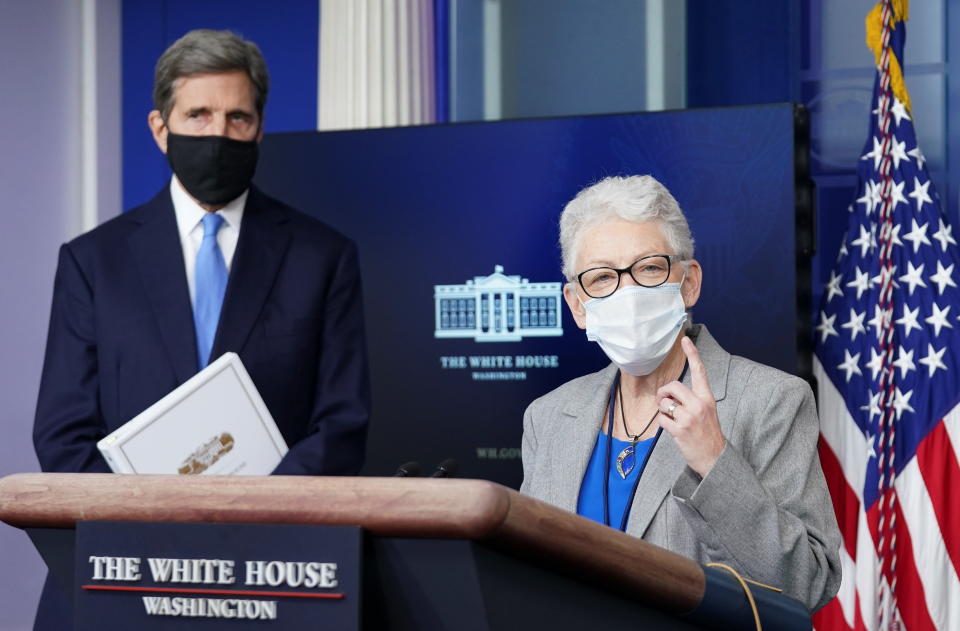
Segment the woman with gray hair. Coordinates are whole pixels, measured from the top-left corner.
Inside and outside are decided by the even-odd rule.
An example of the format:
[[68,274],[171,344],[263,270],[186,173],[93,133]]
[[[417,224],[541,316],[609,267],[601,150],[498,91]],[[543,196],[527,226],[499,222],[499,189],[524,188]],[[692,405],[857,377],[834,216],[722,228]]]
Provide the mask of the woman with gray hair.
[[564,297],[576,323],[607,355],[613,364],[599,372],[572,380],[533,402],[525,412],[522,444],[524,476],[521,492],[628,533],[702,563],[727,563],[747,578],[778,588],[815,610],[834,597],[840,585],[839,532],[817,453],[819,426],[812,392],[804,380],[724,351],[703,325],[690,325],[689,313],[701,294],[702,268],[693,255],[693,240],[686,219],[670,192],[651,176],[609,177],[581,191],[564,209],[559,223],[565,283]]

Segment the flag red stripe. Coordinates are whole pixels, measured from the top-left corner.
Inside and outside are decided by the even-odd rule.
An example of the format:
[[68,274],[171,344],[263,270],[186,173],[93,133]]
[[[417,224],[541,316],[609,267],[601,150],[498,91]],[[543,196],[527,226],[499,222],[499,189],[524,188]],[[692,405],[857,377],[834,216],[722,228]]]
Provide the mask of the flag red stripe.
[[928,492],[947,551],[956,572],[960,575],[960,496],[960,467],[946,428],[945,422],[940,421],[920,444],[917,451],[917,461]]
[[905,627],[910,631],[936,631],[936,627],[928,612],[925,594],[921,580],[915,564],[912,546],[912,538],[905,519],[901,511],[901,505],[898,501],[895,505],[896,518],[897,574],[897,605],[903,619]]
[[[894,505],[897,537],[896,544],[897,566],[896,570],[897,580],[897,605],[902,615],[906,628],[910,631],[935,631],[936,628],[928,613],[923,586],[915,565],[911,535],[901,511],[899,501]],[[879,500],[871,506],[866,515],[870,533],[876,545],[879,535],[878,531],[879,521]],[[887,582],[891,581],[889,559],[882,570]]]
[[841,604],[839,598],[834,598],[813,616],[814,627],[816,631],[854,631],[846,623],[844,618]]
[[856,547],[859,518],[859,513],[861,506],[859,499],[847,482],[840,463],[832,448],[821,438],[818,448],[820,459],[832,501],[834,510],[847,552],[851,559],[856,559]]

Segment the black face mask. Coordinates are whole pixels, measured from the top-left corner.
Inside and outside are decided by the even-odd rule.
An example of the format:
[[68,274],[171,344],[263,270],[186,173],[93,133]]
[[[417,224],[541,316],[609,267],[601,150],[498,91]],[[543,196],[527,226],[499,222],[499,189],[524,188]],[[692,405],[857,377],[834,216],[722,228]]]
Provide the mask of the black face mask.
[[258,141],[240,141],[221,136],[193,136],[167,133],[167,157],[172,169],[187,192],[201,202],[211,205],[224,204],[236,198],[249,187],[256,168],[258,156]]

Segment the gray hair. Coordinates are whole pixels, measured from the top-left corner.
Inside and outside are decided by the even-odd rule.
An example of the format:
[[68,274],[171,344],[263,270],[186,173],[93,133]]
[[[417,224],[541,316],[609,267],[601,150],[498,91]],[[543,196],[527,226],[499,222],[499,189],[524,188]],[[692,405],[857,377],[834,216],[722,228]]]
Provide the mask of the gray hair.
[[225,30],[197,29],[189,32],[174,42],[158,60],[155,70],[153,97],[154,108],[158,110],[165,122],[174,104],[174,90],[176,81],[180,78],[198,74],[224,72],[240,70],[246,72],[252,82],[257,113],[262,118],[269,87],[269,78],[265,62],[257,45]]
[[608,177],[583,189],[565,207],[560,217],[560,242],[562,257],[563,273],[571,282],[575,275],[574,267],[579,240],[586,229],[614,218],[637,222],[657,221],[674,253],[684,260],[692,259],[694,252],[694,243],[688,223],[677,202],[665,186],[649,175],[622,177]]

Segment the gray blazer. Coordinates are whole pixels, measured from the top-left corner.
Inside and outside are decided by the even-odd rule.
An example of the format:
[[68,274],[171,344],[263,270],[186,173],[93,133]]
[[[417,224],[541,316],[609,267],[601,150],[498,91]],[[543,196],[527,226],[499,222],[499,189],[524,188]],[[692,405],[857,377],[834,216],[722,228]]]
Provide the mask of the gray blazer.
[[[630,510],[627,533],[702,563],[719,562],[729,564],[746,577],[778,588],[815,610],[830,600],[839,589],[841,574],[839,558],[840,535],[817,453],[819,425],[813,396],[807,382],[778,370],[725,352],[703,325],[695,325],[688,333],[695,341],[716,399],[719,420],[727,445],[711,471],[702,480],[685,462],[670,434],[663,432],[651,455]],[[616,367],[612,364],[604,370],[572,380],[531,403],[525,412],[522,451],[524,477],[521,492],[574,513],[576,509],[581,483],[606,412]],[[682,382],[690,387],[690,375]]]

